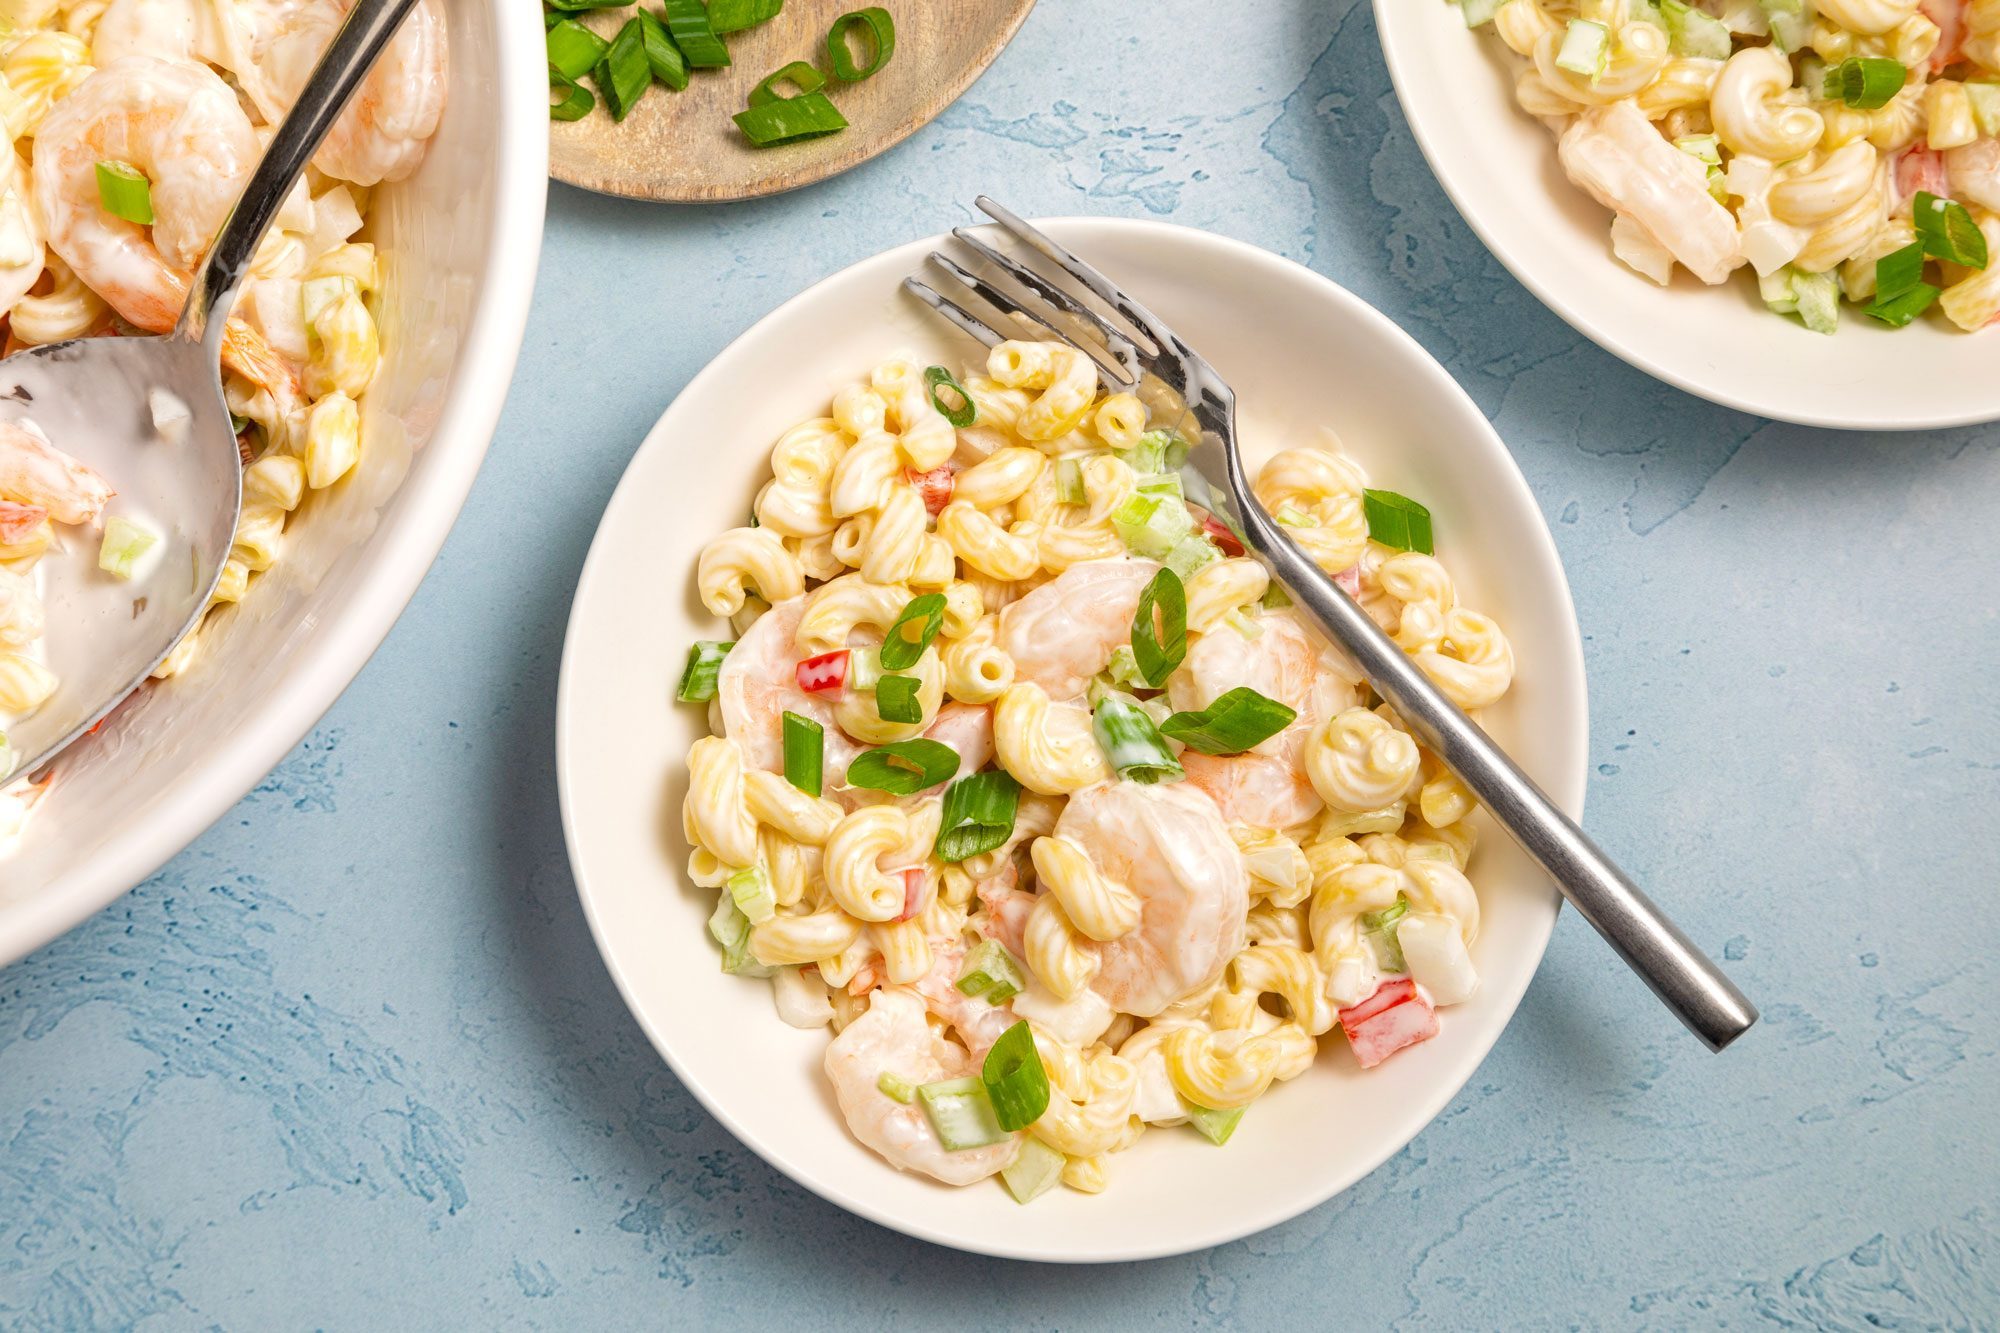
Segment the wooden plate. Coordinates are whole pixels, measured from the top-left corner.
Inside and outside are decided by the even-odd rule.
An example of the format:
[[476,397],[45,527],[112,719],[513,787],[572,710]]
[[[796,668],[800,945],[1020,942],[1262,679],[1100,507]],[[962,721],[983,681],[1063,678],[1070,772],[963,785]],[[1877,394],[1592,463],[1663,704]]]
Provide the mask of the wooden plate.
[[[1035,0],[886,0],[896,25],[896,49],[890,62],[863,83],[829,84],[826,90],[849,122],[849,128],[821,138],[765,149],[750,148],[732,120],[758,81],[792,61],[807,60],[827,72],[825,37],[837,17],[861,6],[861,0],[790,0],[776,19],[724,38],[734,63],[722,69],[693,71],[689,88],[678,93],[657,82],[622,123],[614,122],[601,104],[579,122],[551,122],[550,171],[554,179],[602,193],[670,202],[732,201],[776,194],[825,179],[882,153],[932,120],[985,70],[1023,23]],[[630,7],[589,11],[581,20],[607,40],[631,17]]]

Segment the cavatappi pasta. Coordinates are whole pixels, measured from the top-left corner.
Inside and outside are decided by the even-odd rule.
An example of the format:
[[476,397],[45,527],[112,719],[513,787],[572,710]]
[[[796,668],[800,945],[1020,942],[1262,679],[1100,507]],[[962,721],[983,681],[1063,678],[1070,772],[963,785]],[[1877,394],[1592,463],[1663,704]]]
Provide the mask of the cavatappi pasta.
[[1514,66],[1516,101],[1556,135],[1558,157],[1569,178],[1612,212],[1609,241],[1617,259],[1659,284],[1668,284],[1677,265],[1713,285],[1748,267],[1769,307],[1825,334],[1836,331],[1842,297],[1891,327],[1905,326],[1934,303],[1958,329],[1976,331],[1999,319],[2000,207],[2000,0],[1457,0],[1470,26],[1490,26]]
[[[695,590],[735,640],[695,646],[679,697],[708,705],[711,732],[688,754],[683,816],[692,882],[717,895],[710,927],[729,973],[770,979],[781,1018],[833,1032],[825,1068],[852,1133],[895,1165],[957,1185],[999,1174],[1023,1201],[1057,1182],[1094,1193],[1147,1128],[1188,1123],[1220,1143],[1255,1099],[1306,1069],[1336,1027],[1364,1068],[1437,1031],[1435,1009],[1470,997],[1480,904],[1465,871],[1475,843],[1471,797],[1290,604],[1227,528],[1183,500],[1180,441],[1128,394],[1100,395],[1089,364],[1061,345],[1008,341],[963,381],[905,358],[886,362],[777,442],[749,524],[718,535],[699,556]],[[1476,710],[1511,684],[1514,655],[1498,625],[1467,605],[1425,536],[1377,540],[1363,471],[1332,446],[1283,449],[1257,475],[1258,499],[1457,702]]]

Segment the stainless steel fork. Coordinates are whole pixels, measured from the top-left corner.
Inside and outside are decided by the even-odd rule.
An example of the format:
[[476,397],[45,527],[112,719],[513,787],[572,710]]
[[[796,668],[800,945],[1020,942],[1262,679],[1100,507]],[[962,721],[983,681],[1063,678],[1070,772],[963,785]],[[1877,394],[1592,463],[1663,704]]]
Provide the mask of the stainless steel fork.
[[[1552,876],[1564,895],[1680,1020],[1717,1052],[1753,1025],[1759,1013],[1739,990],[1537,786],[1291,539],[1254,498],[1236,445],[1234,393],[1210,365],[1151,312],[1086,262],[984,195],[976,205],[1023,245],[1043,257],[1115,313],[1121,324],[1040,272],[1006,255],[966,228],[952,234],[993,272],[984,277],[938,251],[930,258],[955,284],[997,311],[1076,347],[1094,360],[1105,383],[1148,399],[1150,406],[1185,405],[1181,432],[1192,444],[1182,474],[1184,491],[1236,532],[1297,604],[1306,610],[1348,655],[1417,737],[1457,775],[1507,832]],[[904,285],[937,313],[988,347],[1012,337],[913,276]]]

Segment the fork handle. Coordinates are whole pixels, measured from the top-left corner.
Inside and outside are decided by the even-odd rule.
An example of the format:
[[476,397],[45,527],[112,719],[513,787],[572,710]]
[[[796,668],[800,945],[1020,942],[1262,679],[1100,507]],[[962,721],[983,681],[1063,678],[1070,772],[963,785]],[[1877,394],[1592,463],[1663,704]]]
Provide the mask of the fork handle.
[[1738,989],[1461,709],[1445,696],[1401,649],[1253,502],[1240,506],[1248,544],[1268,563],[1280,583],[1350,657],[1421,742],[1439,756],[1520,845],[1553,877],[1561,892],[1666,1005],[1710,1050],[1721,1050],[1755,1023],[1759,1012]]

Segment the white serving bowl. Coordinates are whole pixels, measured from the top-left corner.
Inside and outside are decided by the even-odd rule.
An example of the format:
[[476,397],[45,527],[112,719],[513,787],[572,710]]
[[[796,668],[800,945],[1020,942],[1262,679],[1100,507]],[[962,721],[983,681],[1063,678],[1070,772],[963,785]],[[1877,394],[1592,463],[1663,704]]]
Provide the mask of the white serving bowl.
[[1841,429],[1899,430],[1947,427],[2000,419],[2000,330],[1965,335],[1934,312],[1905,329],[1891,329],[1843,303],[1839,332],[1828,338],[1765,309],[1748,269],[1711,288],[1677,267],[1671,284],[1663,288],[1625,267],[1611,254],[1608,231],[1611,214],[1566,180],[1547,129],[1516,106],[1507,52],[1490,27],[1468,32],[1456,5],[1443,0],[1374,0],[1374,14],[1381,46],[1406,118],[1444,190],[1495,256],[1549,308],[1605,349],[1655,377],[1717,403],[1775,419]]
[[0,964],[19,957],[105,906],[180,850],[255,784],[316,722],[381,642],[444,541],[488,446],[523,335],[538,256],[546,190],[545,41],[532,5],[448,4],[451,69],[447,110],[421,168],[410,180],[377,191],[369,221],[383,258],[382,334],[386,360],[365,401],[367,453],[356,475],[309,500],[287,529],[285,554],[242,605],[211,621],[197,665],[180,678],[148,688],[59,761],[58,777],[14,858],[0,861]]
[[[1272,1225],[1321,1202],[1367,1173],[1417,1133],[1463,1084],[1499,1035],[1541,958],[1559,901],[1543,875],[1501,835],[1489,836],[1473,863],[1486,923],[1475,951],[1484,982],[1476,1000],[1446,1012],[1442,1035],[1363,1076],[1335,1037],[1310,1073],[1257,1102],[1225,1150],[1185,1130],[1156,1130],[1113,1162],[1110,1191],[1095,1198],[1059,1189],[1022,1210],[995,1182],[954,1190],[896,1171],[849,1136],[820,1069],[829,1034],[782,1026],[766,985],[724,975],[704,925],[715,898],[687,883],[680,814],[687,747],[705,731],[703,710],[671,700],[691,640],[732,636],[700,607],[691,585],[699,547],[746,512],[768,469],[769,444],[789,425],[824,412],[832,394],[892,353],[960,367],[981,354],[898,289],[943,237],[894,248],[818,284],[749,329],[693,380],[650,433],[612,498],[579,582],[561,668],[557,753],[564,825],[581,899],[610,971],[638,1021],[687,1087],[747,1145],[807,1188],[860,1215],[924,1239],[983,1253],[1055,1261],[1126,1261],[1207,1247]],[[1413,340],[1357,298],[1304,268],[1235,241],[1157,223],[1068,219],[1042,225],[1144,300],[1211,359],[1238,392],[1244,442],[1254,461],[1334,426],[1379,484],[1421,497],[1435,512],[1441,549],[1469,603],[1494,613],[1512,636],[1520,668],[1516,689],[1487,715],[1490,727],[1567,811],[1581,810],[1587,728],[1580,640],[1555,546],[1518,469],[1475,405]]]

